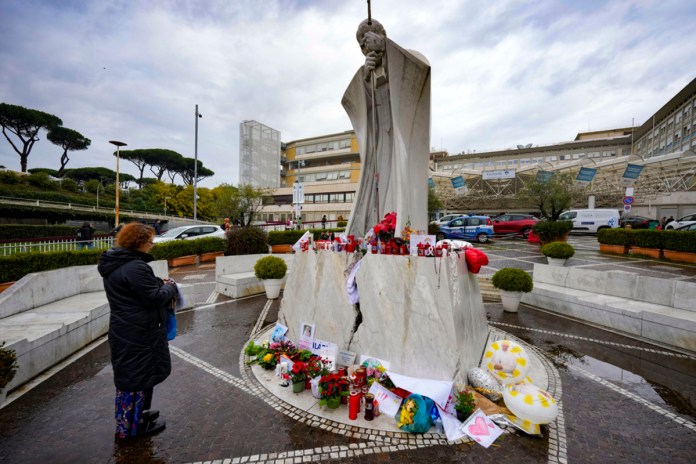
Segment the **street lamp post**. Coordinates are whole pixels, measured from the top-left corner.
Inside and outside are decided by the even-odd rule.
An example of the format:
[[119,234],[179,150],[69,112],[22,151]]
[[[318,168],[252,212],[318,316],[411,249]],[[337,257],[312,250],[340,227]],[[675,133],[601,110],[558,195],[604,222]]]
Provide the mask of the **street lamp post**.
[[116,170],[116,180],[115,203],[115,227],[119,227],[119,202],[120,184],[120,180],[119,176],[120,172],[119,168],[120,152],[120,147],[128,144],[118,141],[113,140],[108,142],[118,147],[117,148],[116,157],[117,157]]
[[297,173],[294,185],[293,186],[293,202],[295,205],[295,214],[298,225],[301,220],[301,204],[304,203],[304,196],[303,185],[299,181],[301,169],[305,164],[305,160],[299,160],[297,166]]
[[195,158],[194,167],[194,216],[193,221],[195,225],[197,222],[197,164],[198,156],[197,158],[198,138],[198,119],[203,117],[198,110],[198,106],[196,103],[195,108],[195,141],[194,154]]
[[103,177],[100,177],[99,183],[97,189],[96,206],[98,210],[99,207],[99,191],[103,181]]
[[166,196],[164,199],[164,214],[166,217],[167,213],[167,200],[173,198],[170,196]]

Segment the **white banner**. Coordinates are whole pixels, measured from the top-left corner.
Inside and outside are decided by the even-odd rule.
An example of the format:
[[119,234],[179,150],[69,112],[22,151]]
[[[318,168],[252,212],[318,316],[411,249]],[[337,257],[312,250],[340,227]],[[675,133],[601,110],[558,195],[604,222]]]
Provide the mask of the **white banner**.
[[511,179],[515,178],[516,172],[515,170],[494,170],[490,171],[482,171],[482,180],[507,179]]

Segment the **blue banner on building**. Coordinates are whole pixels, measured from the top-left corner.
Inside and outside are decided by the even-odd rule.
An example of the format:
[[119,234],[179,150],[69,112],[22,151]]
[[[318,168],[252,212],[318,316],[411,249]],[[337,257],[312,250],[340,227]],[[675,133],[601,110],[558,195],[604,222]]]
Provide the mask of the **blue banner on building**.
[[592,181],[596,173],[596,168],[591,168],[581,167],[577,175],[576,180],[579,183],[588,183]]
[[536,178],[537,182],[541,183],[545,183],[549,181],[550,179],[554,174],[554,172],[550,171],[543,171],[541,170],[537,172]]
[[459,177],[452,178],[451,180],[453,188],[457,194],[462,194],[466,193],[467,189],[466,183],[465,182],[462,176],[457,176]]
[[626,168],[623,175],[623,178],[628,179],[637,179],[641,173],[643,169],[643,166],[639,165],[631,164],[627,164]]

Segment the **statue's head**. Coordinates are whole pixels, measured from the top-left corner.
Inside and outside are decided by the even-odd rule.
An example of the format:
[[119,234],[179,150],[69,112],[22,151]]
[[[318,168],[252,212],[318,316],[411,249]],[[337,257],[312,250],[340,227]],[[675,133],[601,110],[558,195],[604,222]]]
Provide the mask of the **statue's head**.
[[387,35],[385,30],[381,23],[376,20],[372,19],[369,24],[367,19],[360,23],[356,33],[356,38],[362,50],[363,54],[367,55],[368,52],[373,51],[383,51]]

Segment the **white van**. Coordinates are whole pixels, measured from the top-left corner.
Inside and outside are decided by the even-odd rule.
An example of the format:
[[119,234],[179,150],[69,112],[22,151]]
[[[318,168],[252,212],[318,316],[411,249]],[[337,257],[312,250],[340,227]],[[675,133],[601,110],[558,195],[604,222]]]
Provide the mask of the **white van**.
[[565,212],[560,215],[559,220],[572,220],[573,224],[572,231],[585,232],[590,232],[595,233],[599,230],[605,228],[619,228],[620,213],[619,210],[611,209],[579,209]]

